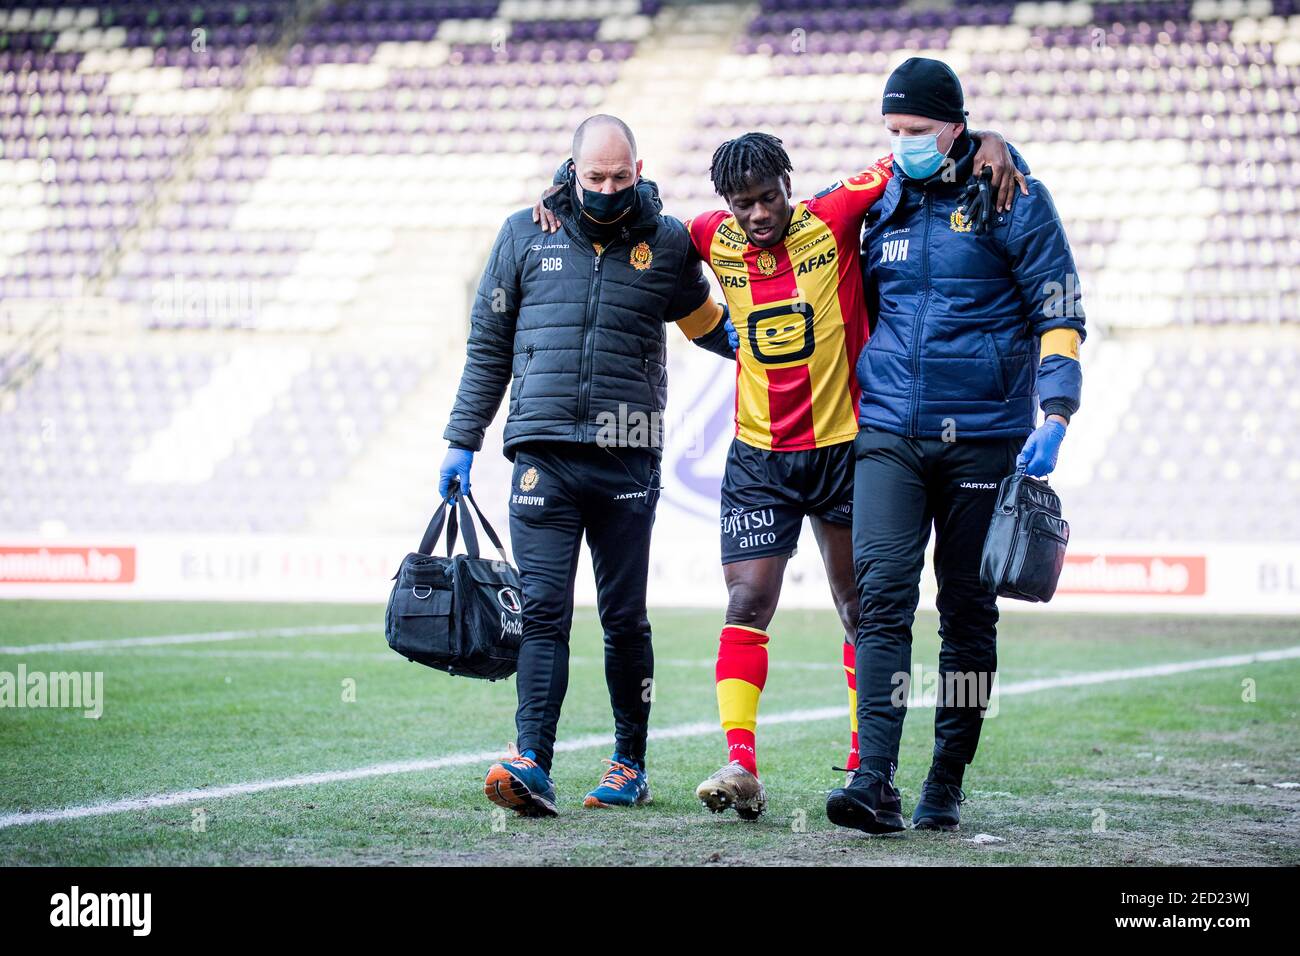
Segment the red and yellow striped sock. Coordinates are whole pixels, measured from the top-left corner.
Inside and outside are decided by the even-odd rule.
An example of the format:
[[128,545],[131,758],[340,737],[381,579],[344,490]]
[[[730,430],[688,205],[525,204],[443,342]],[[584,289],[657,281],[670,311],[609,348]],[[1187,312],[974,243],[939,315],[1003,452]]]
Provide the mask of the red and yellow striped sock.
[[737,760],[750,772],[757,775],[755,734],[759,699],[766,680],[768,664],[766,645],[769,639],[765,631],[741,625],[728,624],[722,628],[715,674],[720,717],[728,745],[728,761]]
[[856,650],[854,644],[846,641],[843,646],[843,664],[847,681],[851,736],[851,746],[845,767],[850,770],[855,770],[859,768],[859,748],[856,680]]

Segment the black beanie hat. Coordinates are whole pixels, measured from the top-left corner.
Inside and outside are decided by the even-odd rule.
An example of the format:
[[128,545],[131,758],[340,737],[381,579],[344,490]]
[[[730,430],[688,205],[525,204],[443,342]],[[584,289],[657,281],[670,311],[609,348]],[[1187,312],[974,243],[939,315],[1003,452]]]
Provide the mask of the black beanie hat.
[[965,123],[967,117],[961,85],[956,73],[945,63],[931,58],[913,57],[903,62],[890,76],[886,84],[882,100],[882,114],[896,113],[916,115],[948,122]]

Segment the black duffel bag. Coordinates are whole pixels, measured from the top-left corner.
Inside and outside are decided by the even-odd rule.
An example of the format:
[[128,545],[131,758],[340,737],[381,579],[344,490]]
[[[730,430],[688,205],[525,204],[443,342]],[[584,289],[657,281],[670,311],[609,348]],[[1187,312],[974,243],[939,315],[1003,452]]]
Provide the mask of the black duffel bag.
[[[417,552],[406,555],[397,573],[386,611],[386,639],[393,650],[410,660],[459,676],[496,680],[511,676],[517,669],[518,648],[522,632],[522,590],[516,569],[508,562],[500,540],[471,495],[459,495],[460,522],[467,554],[452,555],[458,533],[457,506],[444,499],[429,524]],[[466,498],[473,507],[486,534],[501,556],[501,561],[482,558]],[[446,558],[431,555],[445,522],[447,527]]]
[[1070,525],[1062,517],[1059,497],[1046,482],[1030,477],[1020,468],[1000,483],[994,513],[984,544],[981,563],[981,581],[985,587],[1000,596],[1035,602],[1048,602],[1054,594],[1064,563]]

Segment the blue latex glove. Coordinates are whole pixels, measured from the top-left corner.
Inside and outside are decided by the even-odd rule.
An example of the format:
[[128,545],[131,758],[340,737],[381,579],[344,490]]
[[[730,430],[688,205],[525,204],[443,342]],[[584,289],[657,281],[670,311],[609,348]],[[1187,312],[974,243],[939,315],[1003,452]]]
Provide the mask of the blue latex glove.
[[1058,421],[1046,421],[1029,436],[1017,459],[1017,467],[1024,466],[1027,474],[1033,477],[1040,477],[1050,474],[1056,466],[1060,448],[1066,433],[1066,426]]
[[729,316],[729,312],[725,312],[724,327],[727,334],[729,345],[734,352],[739,349],[740,340],[737,331],[731,321]]
[[448,497],[449,488],[453,478],[459,478],[460,490],[467,494],[470,492],[470,473],[473,460],[474,452],[470,450],[452,447],[448,452],[441,466],[438,490],[440,496],[444,499]]

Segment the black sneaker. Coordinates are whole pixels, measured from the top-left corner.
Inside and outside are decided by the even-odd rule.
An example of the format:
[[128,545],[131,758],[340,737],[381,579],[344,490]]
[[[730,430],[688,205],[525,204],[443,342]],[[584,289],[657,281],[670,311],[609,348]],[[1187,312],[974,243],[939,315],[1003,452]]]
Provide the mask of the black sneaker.
[[960,815],[959,806],[966,798],[964,792],[959,785],[936,777],[932,771],[923,784],[920,797],[912,817],[914,828],[920,830],[931,830],[958,831]]
[[827,796],[826,811],[829,821],[839,826],[854,828],[872,834],[899,832],[905,829],[899,792],[881,771],[859,769],[853,773],[853,780],[848,786],[832,790]]

